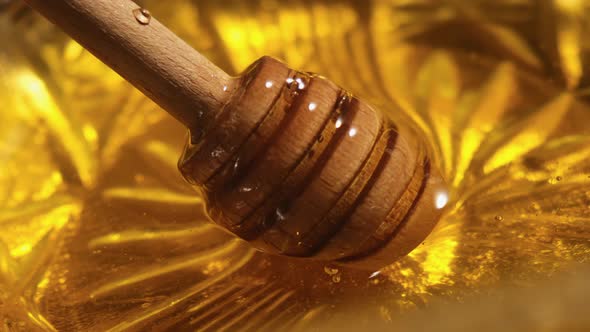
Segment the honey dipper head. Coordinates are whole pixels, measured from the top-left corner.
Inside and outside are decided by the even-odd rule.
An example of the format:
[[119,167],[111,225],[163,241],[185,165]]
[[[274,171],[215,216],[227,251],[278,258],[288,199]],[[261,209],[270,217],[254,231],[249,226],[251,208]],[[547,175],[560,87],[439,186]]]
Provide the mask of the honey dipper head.
[[405,255],[422,242],[439,219],[444,202],[444,183],[439,172],[429,158],[425,141],[409,128],[397,125],[386,117],[323,77],[292,70],[273,58],[263,57],[252,65],[228,90],[229,98],[223,109],[207,128],[191,131],[191,137],[179,162],[179,168],[187,180],[202,189],[210,217],[217,223],[265,252],[339,262],[365,268],[380,268]]

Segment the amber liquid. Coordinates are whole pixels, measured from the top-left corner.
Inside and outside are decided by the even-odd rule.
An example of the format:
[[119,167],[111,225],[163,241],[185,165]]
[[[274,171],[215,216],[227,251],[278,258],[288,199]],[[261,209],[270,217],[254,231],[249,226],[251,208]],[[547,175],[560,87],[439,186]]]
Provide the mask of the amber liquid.
[[443,301],[451,303],[502,287],[531,285],[590,259],[590,108],[588,101],[587,1],[464,1],[460,2],[390,1],[220,1],[150,1],[143,3],[160,20],[229,73],[237,73],[263,54],[279,57],[295,68],[319,73],[386,111],[401,107],[431,142],[435,159],[451,185],[451,198],[442,221],[424,243],[407,257],[379,271],[359,271],[328,264],[266,255],[208,223],[201,200],[175,169],[186,134],[179,124],[96,59],[45,21],[27,10],[11,7],[0,18],[0,156],[0,330],[118,331],[133,330],[275,331],[306,330],[315,326],[342,326],[348,312],[354,312],[356,324],[367,329]]

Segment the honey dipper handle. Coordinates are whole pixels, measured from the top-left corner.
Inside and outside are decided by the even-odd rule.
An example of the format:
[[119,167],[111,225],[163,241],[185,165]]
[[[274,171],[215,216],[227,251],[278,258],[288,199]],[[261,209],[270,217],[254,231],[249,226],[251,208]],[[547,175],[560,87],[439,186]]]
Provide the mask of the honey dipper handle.
[[231,79],[229,75],[217,67],[161,24],[147,12],[130,0],[24,0],[28,5],[39,12],[62,29],[92,53],[139,89],[187,127],[204,126],[225,103]]

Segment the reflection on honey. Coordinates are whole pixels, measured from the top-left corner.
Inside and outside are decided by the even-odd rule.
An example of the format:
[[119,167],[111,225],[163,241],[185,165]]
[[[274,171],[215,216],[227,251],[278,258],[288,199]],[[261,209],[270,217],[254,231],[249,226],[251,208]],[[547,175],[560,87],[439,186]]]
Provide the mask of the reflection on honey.
[[386,111],[399,104],[432,142],[438,162],[452,186],[448,211],[433,233],[406,258],[379,271],[357,271],[333,265],[264,255],[206,222],[200,197],[183,181],[175,166],[185,138],[181,126],[91,55],[39,17],[15,4],[4,9],[0,22],[0,100],[0,328],[10,330],[139,330],[147,328],[179,330],[302,330],[326,321],[354,303],[359,322],[390,321],[441,300],[452,302],[502,286],[528,286],[590,258],[590,128],[588,52],[588,1],[313,1],[166,1],[142,1],[151,13],[229,73],[237,73],[264,53],[283,59],[292,67],[320,73]]

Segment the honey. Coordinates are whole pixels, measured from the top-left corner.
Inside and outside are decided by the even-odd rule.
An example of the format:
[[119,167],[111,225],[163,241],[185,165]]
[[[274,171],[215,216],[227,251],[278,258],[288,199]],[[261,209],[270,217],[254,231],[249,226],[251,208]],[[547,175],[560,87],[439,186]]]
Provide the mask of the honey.
[[401,260],[378,271],[355,270],[338,265],[262,254],[207,221],[200,196],[182,179],[176,164],[185,140],[184,128],[140,93],[47,22],[17,3],[1,6],[0,99],[0,329],[12,331],[145,330],[305,330],[333,321],[334,327],[350,307],[363,327],[386,323],[444,301],[452,303],[506,286],[522,288],[566,271],[590,258],[590,169],[587,42],[584,37],[590,27],[587,1],[288,1],[145,1],[141,5],[202,53],[229,73],[238,73],[263,54],[281,58],[292,67],[319,73],[383,110],[404,110],[390,116],[412,118],[431,144],[435,159],[451,186],[445,215],[423,244]]

